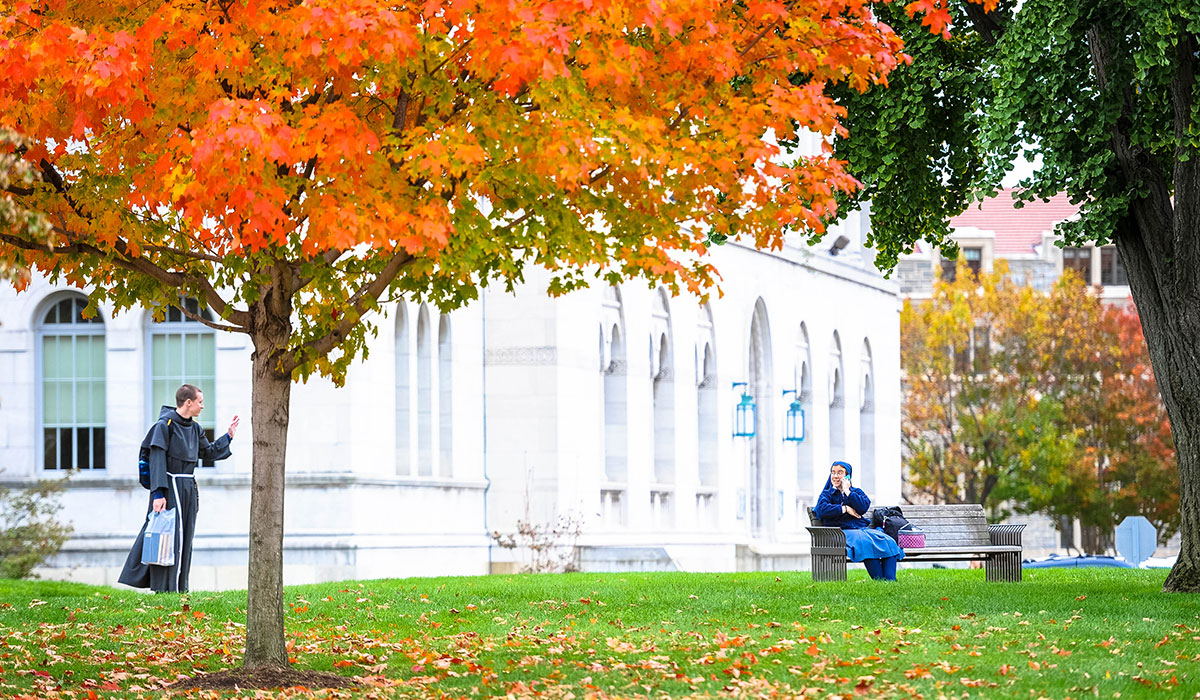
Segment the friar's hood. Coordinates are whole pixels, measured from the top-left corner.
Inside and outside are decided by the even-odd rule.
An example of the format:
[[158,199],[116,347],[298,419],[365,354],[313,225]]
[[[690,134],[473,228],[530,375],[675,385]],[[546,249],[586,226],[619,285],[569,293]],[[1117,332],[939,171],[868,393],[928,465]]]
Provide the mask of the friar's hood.
[[159,420],[168,419],[168,418],[183,425],[189,425],[192,423],[192,419],[183,417],[179,415],[176,408],[168,405],[161,406]]

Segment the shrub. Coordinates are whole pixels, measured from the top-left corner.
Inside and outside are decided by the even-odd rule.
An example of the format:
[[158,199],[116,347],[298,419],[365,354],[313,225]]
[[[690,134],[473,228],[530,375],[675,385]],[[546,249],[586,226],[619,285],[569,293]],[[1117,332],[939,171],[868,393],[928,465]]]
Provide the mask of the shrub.
[[59,497],[64,487],[64,481],[56,479],[35,482],[32,486],[12,488],[0,486],[0,578],[25,578],[30,576],[33,568],[58,552],[73,530],[71,526],[60,523],[57,518],[60,509]]

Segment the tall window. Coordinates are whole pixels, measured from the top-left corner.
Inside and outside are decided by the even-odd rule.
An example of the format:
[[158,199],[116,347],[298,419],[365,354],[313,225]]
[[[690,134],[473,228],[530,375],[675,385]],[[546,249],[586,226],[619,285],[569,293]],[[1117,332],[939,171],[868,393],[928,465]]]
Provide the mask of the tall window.
[[698,477],[701,486],[712,487],[717,486],[718,456],[718,405],[716,367],[714,352],[715,336],[710,307],[706,304],[701,310],[701,321],[698,328],[697,359],[697,420],[698,450]]
[[602,323],[599,335],[599,377],[602,401],[600,412],[603,418],[601,487],[599,494],[602,526],[607,529],[617,529],[625,527],[628,501],[627,486],[627,384],[626,380],[627,364],[623,331],[623,318],[621,296],[616,287],[610,286],[605,289],[602,304]]
[[835,331],[831,348],[829,362],[829,439],[830,461],[847,459],[845,440],[845,394],[844,369],[839,334]]
[[433,476],[433,398],[432,341],[428,308],[422,304],[418,317],[417,340],[417,440],[418,474],[424,476]]
[[1092,284],[1091,267],[1091,261],[1092,249],[1085,247],[1065,247],[1063,250],[1063,267],[1064,271],[1071,270],[1086,284]]
[[[188,383],[197,386],[204,394],[205,410],[200,419],[207,437],[211,441],[215,439],[214,423],[217,405],[215,333],[213,329],[185,314],[183,309],[192,315],[212,322],[213,314],[194,299],[184,297],[179,306],[172,306],[167,309],[162,320],[152,322],[150,328],[149,421],[157,420],[161,405],[175,406],[175,393],[181,384]],[[200,466],[213,467],[215,462],[204,460]]]
[[396,436],[395,440],[396,470],[397,475],[409,475],[411,468],[411,416],[410,335],[405,301],[398,303],[395,333],[395,426]]
[[452,401],[453,374],[450,322],[448,316],[442,315],[439,324],[438,351],[439,445],[439,474],[447,478],[453,475],[453,430]]
[[41,318],[37,329],[41,362],[42,426],[45,469],[105,469],[106,376],[104,323],[99,316],[85,320],[81,314],[87,305],[86,299],[77,295],[71,295],[54,303]]
[[1101,286],[1129,285],[1127,274],[1117,250],[1114,246],[1103,246],[1101,250]]
[[860,448],[859,463],[863,477],[860,484],[873,498],[877,495],[875,491],[877,486],[876,475],[875,414],[875,390],[873,372],[873,361],[869,341],[864,340],[861,357],[860,375],[861,379],[859,408],[860,430]]
[[659,484],[672,484],[675,478],[673,351],[671,341],[670,315],[665,291],[660,289],[656,295],[651,317],[652,333],[650,347],[651,359],[653,440],[655,481]]
[[[803,441],[795,444],[797,459],[797,522],[805,525],[808,521],[804,509],[814,504],[817,484],[814,484],[814,439],[812,435],[806,435]],[[812,363],[811,352],[806,324],[801,323],[797,339],[795,354],[798,365],[794,372],[794,388],[799,392],[797,397],[805,414],[806,429],[814,424],[814,414],[812,408]]]

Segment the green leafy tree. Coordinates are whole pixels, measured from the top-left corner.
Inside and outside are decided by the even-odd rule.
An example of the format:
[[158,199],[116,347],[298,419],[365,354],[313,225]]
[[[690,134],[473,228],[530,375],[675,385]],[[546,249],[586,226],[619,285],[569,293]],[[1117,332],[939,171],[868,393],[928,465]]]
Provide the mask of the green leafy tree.
[[874,202],[872,241],[880,248],[880,265],[890,266],[921,237],[953,254],[946,222],[973,201],[993,195],[1017,155],[1036,159],[1036,171],[1018,187],[1018,202],[1065,193],[1081,208],[1079,217],[1058,227],[1067,245],[1114,242],[1126,269],[1173,437],[1179,470],[1181,553],[1163,588],[1167,591],[1200,591],[1200,359],[1196,351],[1200,330],[1200,84],[1200,5],[1191,0],[1084,0],[1065,4],[1056,0],[1003,1],[991,8],[953,1],[951,37],[933,39],[897,5],[877,8],[881,18],[900,32],[913,61],[890,76],[891,90],[842,95],[848,131],[834,146],[865,186],[855,196]]

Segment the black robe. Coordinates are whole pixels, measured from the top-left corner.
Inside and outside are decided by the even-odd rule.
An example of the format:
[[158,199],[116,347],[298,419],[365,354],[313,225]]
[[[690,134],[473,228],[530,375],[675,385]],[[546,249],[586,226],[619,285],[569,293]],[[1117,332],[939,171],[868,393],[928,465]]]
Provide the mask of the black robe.
[[227,433],[211,444],[196,421],[180,417],[174,408],[163,406],[158,421],[152,429],[149,464],[151,483],[147,516],[153,509],[154,491],[164,489],[168,509],[176,508],[175,564],[169,567],[143,564],[141,560],[146,523],[142,525],[119,578],[119,582],[136,588],[150,588],[156,592],[187,592],[198,507],[198,492],[193,475],[200,460],[221,460],[229,457],[231,439]]

